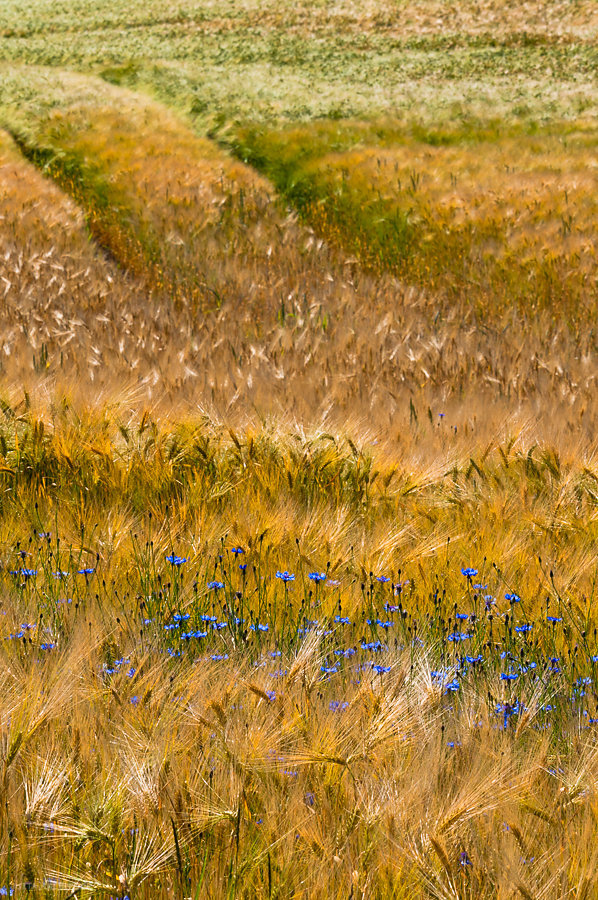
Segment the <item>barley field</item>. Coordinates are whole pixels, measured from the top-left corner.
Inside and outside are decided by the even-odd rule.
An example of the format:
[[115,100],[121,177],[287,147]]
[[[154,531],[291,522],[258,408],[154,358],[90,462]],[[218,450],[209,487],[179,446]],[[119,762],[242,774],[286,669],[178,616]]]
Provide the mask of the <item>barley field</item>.
[[363,2],[219,0],[3,0],[0,14],[0,896],[52,900],[254,900],[425,900],[590,900],[598,895],[598,312],[598,10],[585,0]]

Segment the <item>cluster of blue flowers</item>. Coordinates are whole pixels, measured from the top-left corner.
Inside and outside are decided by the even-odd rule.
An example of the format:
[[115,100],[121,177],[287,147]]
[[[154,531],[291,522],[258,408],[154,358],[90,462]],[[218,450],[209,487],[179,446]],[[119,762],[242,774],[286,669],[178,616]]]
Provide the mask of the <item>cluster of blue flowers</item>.
[[[363,676],[392,679],[394,658],[403,651],[435,663],[428,675],[430,684],[447,703],[456,703],[468,684],[491,697],[491,712],[504,729],[524,710],[523,693],[545,685],[552,702],[540,701],[539,710],[544,717],[563,709],[563,705],[575,711],[588,728],[598,721],[598,713],[592,706],[593,689],[598,687],[598,645],[590,648],[588,635],[572,619],[568,606],[554,595],[540,614],[513,589],[493,592],[473,565],[459,568],[465,584],[457,605],[438,589],[432,598],[434,610],[423,616],[413,582],[405,578],[394,581],[387,575],[370,573],[369,583],[362,585],[363,599],[350,615],[342,610],[342,592],[326,588],[339,588],[339,581],[328,578],[328,571],[309,571],[305,580],[288,569],[276,570],[274,578],[284,584],[284,600],[266,575],[255,579],[263,599],[250,602],[245,563],[239,563],[240,578],[223,564],[224,555],[218,555],[212,580],[190,586],[179,572],[190,558],[171,551],[164,560],[177,574],[166,587],[166,579],[147,595],[139,614],[141,651],[163,653],[172,661],[187,659],[193,662],[227,663],[240,648],[261,667],[293,650],[307,634],[317,634],[322,654],[318,669],[321,682],[358,683]],[[33,622],[14,625],[4,639],[18,643],[22,652],[55,650],[61,643],[59,620],[51,627]],[[101,673],[104,678],[127,678],[136,683],[137,668],[130,655],[105,659]],[[47,577],[85,576],[85,581],[73,581],[75,598],[90,590],[89,577],[97,574],[96,566],[85,566],[71,572],[43,570]],[[22,565],[9,571],[17,587],[28,597],[42,570]],[[284,680],[287,671],[281,663],[267,677]],[[62,597],[54,602],[56,611],[63,605],[65,614],[74,599]],[[237,561],[247,554],[241,546],[230,548],[231,559]],[[330,710],[344,709],[345,700],[331,701]],[[142,703],[139,693],[130,694],[134,707]],[[18,558],[22,563],[30,554],[19,549]],[[570,652],[573,641],[576,647],[574,663]]]

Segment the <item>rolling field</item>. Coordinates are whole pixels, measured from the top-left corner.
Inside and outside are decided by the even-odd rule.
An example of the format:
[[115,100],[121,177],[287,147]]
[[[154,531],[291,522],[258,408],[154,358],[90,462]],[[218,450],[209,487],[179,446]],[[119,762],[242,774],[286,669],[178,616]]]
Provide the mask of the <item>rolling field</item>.
[[5,0],[0,21],[0,896],[47,898],[264,898],[589,899],[598,895],[598,553],[598,346],[598,16],[595,3],[410,0],[395,3],[161,2]]

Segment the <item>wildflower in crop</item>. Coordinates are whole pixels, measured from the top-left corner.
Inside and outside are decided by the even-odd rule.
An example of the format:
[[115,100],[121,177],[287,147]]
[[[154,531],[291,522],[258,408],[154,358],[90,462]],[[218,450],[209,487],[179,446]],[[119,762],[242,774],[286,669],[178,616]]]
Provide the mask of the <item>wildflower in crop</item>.
[[309,579],[313,581],[317,584],[326,580],[326,574],[322,572],[318,573],[319,572],[311,572],[308,576]]
[[244,564],[239,564],[239,569],[243,572],[245,572],[247,568],[247,564],[246,563]]
[[456,613],[455,617],[457,620],[464,621],[468,619],[469,615],[465,613]]
[[515,631],[518,633],[527,633],[531,631],[533,626],[533,625],[529,623],[526,623],[515,627]]
[[463,567],[461,570],[462,574],[469,579],[473,578],[478,574],[478,570],[474,568],[470,567]]
[[550,616],[547,616],[547,622],[550,623],[555,624],[559,622],[562,622],[562,617],[552,616],[548,615]]
[[376,580],[381,583],[387,583],[391,580],[389,578],[383,575],[376,577]]
[[378,664],[374,664],[373,663],[372,668],[377,674],[381,674],[390,672],[391,668],[391,666],[386,666]]
[[27,568],[22,568],[19,570],[14,570],[9,573],[15,575],[19,575],[26,580],[37,575],[38,574],[38,570]]
[[86,567],[78,570],[78,574],[86,575],[90,575],[94,573],[96,568]]
[[57,571],[52,573],[54,578],[59,579],[63,579],[68,577],[69,573],[65,571]]
[[225,587],[224,583],[223,582],[214,580],[215,581],[208,582],[207,587],[211,590],[217,591]]
[[240,547],[233,547],[235,548],[231,548],[231,552],[236,556],[240,555],[245,553],[244,549]]
[[465,850],[460,853],[459,861],[460,865],[464,867],[473,865],[466,851]]
[[521,598],[518,594],[514,593],[507,593],[504,598],[508,600],[512,603],[516,603],[521,602]]
[[371,642],[362,642],[360,646],[362,650],[366,650],[371,651],[378,652],[382,651],[386,649],[385,645],[383,645],[381,641],[375,641]]
[[171,563],[172,566],[178,567],[185,563],[188,558],[178,556],[173,553],[171,555],[166,557],[166,560]]
[[295,574],[292,574],[285,570],[284,572],[278,571],[276,573],[276,578],[281,579],[285,583],[287,583],[295,580]]

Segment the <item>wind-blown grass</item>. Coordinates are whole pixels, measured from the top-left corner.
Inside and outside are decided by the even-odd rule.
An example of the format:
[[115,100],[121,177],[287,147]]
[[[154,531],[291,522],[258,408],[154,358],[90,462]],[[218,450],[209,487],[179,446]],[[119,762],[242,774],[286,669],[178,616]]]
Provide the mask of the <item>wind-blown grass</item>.
[[0,894],[52,898],[434,898],[592,897],[596,891],[597,674],[596,557],[597,518],[594,200],[596,10],[591,3],[480,3],[327,4],[114,2],[46,4],[7,0],[0,19],[0,471]]
[[583,122],[526,131],[521,128],[507,130],[500,124],[433,129],[384,122],[371,125],[336,123],[310,125],[281,132],[242,131],[236,143],[237,152],[267,173],[310,225],[376,270],[390,269],[404,279],[447,293],[452,304],[462,295],[485,319],[516,305],[530,313],[547,308],[554,318],[584,319],[595,314],[596,290],[596,257],[592,239],[597,213],[591,198],[595,193],[595,175],[591,161],[596,141],[593,125]]
[[[303,439],[286,433],[234,433],[206,422],[172,428],[167,422],[78,421],[66,410],[50,424],[24,415],[5,424],[0,436],[4,450],[3,679],[4,881],[47,893],[66,887],[87,896],[270,895],[341,896],[350,889],[396,896],[502,896],[506,890],[546,891],[591,883],[594,857],[584,851],[593,827],[596,630],[592,525],[596,474],[519,445],[499,446],[478,460],[456,459],[445,472],[388,468],[388,459],[321,433]],[[480,559],[493,540],[494,558]]]

